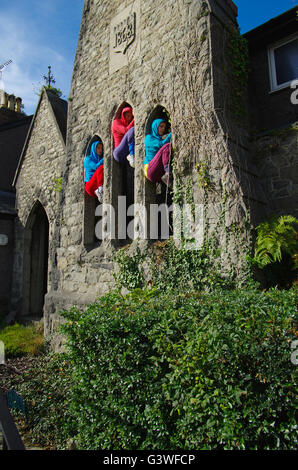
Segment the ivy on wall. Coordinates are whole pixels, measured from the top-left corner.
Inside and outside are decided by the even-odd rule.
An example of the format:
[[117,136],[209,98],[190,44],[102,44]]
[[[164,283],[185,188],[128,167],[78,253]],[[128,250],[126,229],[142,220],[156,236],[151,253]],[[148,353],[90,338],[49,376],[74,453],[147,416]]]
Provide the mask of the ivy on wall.
[[227,38],[227,54],[229,69],[229,77],[231,81],[231,103],[233,114],[239,122],[247,113],[245,103],[245,94],[247,90],[249,69],[249,64],[248,41],[239,33],[241,32],[232,25],[226,28]]

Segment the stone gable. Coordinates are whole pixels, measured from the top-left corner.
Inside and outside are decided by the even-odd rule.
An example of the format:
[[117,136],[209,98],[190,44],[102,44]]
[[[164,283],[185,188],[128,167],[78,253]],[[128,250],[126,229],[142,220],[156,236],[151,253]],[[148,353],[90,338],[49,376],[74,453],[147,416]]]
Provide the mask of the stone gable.
[[41,201],[44,206],[50,220],[54,221],[56,217],[59,194],[57,190],[57,179],[62,177],[62,163],[65,157],[65,146],[60,133],[57,127],[51,106],[45,92],[44,92],[38,109],[33,121],[33,125],[29,133],[29,139],[22,157],[21,166],[18,170],[16,185],[17,195],[17,204],[19,220],[25,227],[30,211],[37,199]]
[[38,206],[42,206],[47,218],[49,226],[48,241],[48,288],[50,288],[51,270],[53,254],[53,239],[58,236],[56,224],[58,209],[58,204],[61,190],[62,164],[65,159],[65,144],[61,133],[47,92],[43,91],[27,137],[16,174],[14,183],[17,191],[16,206],[18,214],[15,230],[15,238],[13,300],[11,315],[19,314],[24,315],[31,314],[28,302],[28,286],[30,282],[30,265],[32,229],[36,217],[35,210]]

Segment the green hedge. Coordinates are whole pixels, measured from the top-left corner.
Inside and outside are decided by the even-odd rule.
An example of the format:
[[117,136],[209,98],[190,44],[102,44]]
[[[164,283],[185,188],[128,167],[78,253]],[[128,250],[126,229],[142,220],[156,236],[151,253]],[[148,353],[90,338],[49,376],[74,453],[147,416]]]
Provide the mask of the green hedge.
[[218,291],[206,294],[183,294],[174,291],[165,295],[155,290],[137,290],[125,297],[113,292],[99,299],[84,312],[75,308],[63,313],[66,321],[62,328],[67,338],[73,370],[73,381],[71,393],[71,415],[77,422],[77,439],[81,449],[295,449],[297,444],[297,429],[295,418],[295,383],[298,367],[291,363],[291,345],[297,329],[297,288],[289,291],[271,290],[267,292],[237,290],[228,292]]
[[71,397],[70,384],[72,379],[71,374],[71,364],[68,360],[67,356],[61,353],[57,354],[47,350],[33,361],[28,363],[26,370],[22,375],[22,380],[19,380],[17,384],[13,384],[13,388],[24,398],[26,403],[27,419],[25,425],[25,435],[33,444],[37,444],[41,446],[46,450],[59,449],[65,449],[68,436],[71,436],[76,430],[69,407]]

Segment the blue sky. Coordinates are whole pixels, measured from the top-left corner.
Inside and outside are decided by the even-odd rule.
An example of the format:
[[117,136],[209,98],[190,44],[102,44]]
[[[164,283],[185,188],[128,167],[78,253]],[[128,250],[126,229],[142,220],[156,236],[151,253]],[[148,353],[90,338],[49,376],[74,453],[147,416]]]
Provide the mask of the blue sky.
[[298,5],[298,0],[234,0],[234,2],[238,7],[238,21],[240,28],[242,34],[254,28],[288,10]]
[[[62,90],[65,98],[68,96],[71,80],[74,59],[79,32],[84,0],[0,0],[0,65],[10,59],[14,61],[4,70],[2,85],[7,92],[22,97],[26,113],[30,114],[34,112],[38,99],[36,94],[43,83],[42,76],[48,72],[48,65],[52,65],[52,71],[56,79],[56,86]],[[239,10],[239,23],[242,34],[291,8],[297,5],[297,0],[234,0]]]
[[21,97],[27,114],[33,113],[38,101],[37,93],[43,83],[42,76],[48,72],[48,65],[52,65],[52,71],[56,79],[56,86],[61,89],[67,99],[70,86],[73,64],[79,32],[84,0],[0,0],[0,65],[10,59],[14,61],[3,71],[2,80],[6,91]]

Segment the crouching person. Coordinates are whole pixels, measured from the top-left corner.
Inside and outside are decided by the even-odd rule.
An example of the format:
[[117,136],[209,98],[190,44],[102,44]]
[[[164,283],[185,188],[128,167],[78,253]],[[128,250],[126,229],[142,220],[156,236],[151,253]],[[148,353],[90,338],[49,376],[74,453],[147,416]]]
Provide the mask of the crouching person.
[[131,107],[126,107],[122,110],[120,119],[115,118],[112,125],[112,131],[114,142],[114,149],[113,154],[116,161],[120,163],[126,163],[126,159],[129,162],[130,166],[134,168],[134,119],[133,112]]
[[93,197],[97,197],[101,204],[103,200],[103,188],[104,166],[103,145],[102,141],[95,141],[91,146],[90,153],[84,158],[85,180],[85,189],[88,194]]
[[172,153],[171,134],[165,135],[167,125],[163,119],[155,119],[152,124],[152,129],[150,134],[146,135],[145,140],[145,149],[144,172],[149,181],[156,183],[162,182],[168,186],[172,185],[172,175],[171,162],[170,162]]

